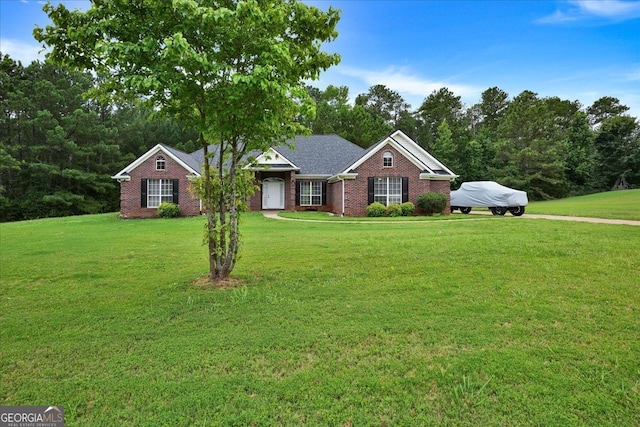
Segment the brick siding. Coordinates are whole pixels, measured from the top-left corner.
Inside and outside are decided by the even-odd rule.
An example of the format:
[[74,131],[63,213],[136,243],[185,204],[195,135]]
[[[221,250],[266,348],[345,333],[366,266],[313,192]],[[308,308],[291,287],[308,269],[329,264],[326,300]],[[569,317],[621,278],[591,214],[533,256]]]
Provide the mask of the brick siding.
[[[374,154],[356,169],[358,176],[355,180],[348,179],[344,181],[345,192],[344,197],[344,215],[349,216],[366,216],[366,208],[368,204],[368,177],[408,177],[408,200],[417,205],[417,197],[426,192],[442,192],[450,199],[450,182],[446,180],[432,180],[419,178],[421,170],[394,148],[387,145]],[[262,195],[261,180],[274,176],[285,180],[285,210],[302,210],[311,209],[343,214],[342,197],[342,181],[327,184],[326,200],[324,205],[311,207],[296,205],[295,196],[295,190],[296,176],[295,172],[274,172],[262,171],[256,173],[256,181],[258,185],[256,192],[249,200],[249,209],[253,211],[262,210]],[[393,167],[383,167],[383,156],[386,151],[393,154]],[[450,212],[448,203],[445,215]],[[304,179],[300,181],[309,181]]]
[[[426,192],[441,192],[450,198],[450,184],[449,180],[439,181],[418,178],[422,171],[394,148],[388,145],[375,153],[355,170],[358,174],[356,180],[345,180],[345,216],[366,216],[366,208],[368,204],[368,177],[408,177],[408,200],[416,205],[418,196]],[[383,156],[385,152],[390,152],[393,156],[393,167],[383,167]],[[448,206],[444,213],[450,213]]]
[[[194,199],[190,193],[191,184],[187,176],[189,172],[185,169],[167,154],[161,151],[148,159],[133,170],[129,172],[131,180],[121,182],[120,216],[123,218],[148,218],[157,216],[157,208],[141,208],[141,179],[179,179],[179,193],[178,198],[181,216],[195,216],[200,214],[200,202],[198,198]],[[165,159],[165,170],[156,170],[156,158],[161,154]]]

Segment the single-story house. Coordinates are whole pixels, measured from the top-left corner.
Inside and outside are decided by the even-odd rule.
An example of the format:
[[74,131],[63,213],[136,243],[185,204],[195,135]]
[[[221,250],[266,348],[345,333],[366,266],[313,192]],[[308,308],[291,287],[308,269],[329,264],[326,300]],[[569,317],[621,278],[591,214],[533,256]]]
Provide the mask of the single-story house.
[[[291,147],[283,146],[272,147],[262,153],[250,153],[254,161],[245,167],[254,171],[259,190],[248,200],[249,210],[320,210],[348,216],[366,216],[366,206],[375,201],[386,205],[410,201],[415,204],[418,196],[426,192],[441,192],[450,197],[450,182],[458,176],[401,131],[396,131],[367,149],[362,148],[336,135],[324,135],[300,136],[290,141]],[[202,202],[193,198],[189,191],[190,179],[200,176],[203,159],[203,150],[188,154],[162,144],[158,144],[112,177],[121,183],[121,218],[157,216],[157,208],[160,203],[166,201],[178,204],[182,215],[188,216],[201,214]]]

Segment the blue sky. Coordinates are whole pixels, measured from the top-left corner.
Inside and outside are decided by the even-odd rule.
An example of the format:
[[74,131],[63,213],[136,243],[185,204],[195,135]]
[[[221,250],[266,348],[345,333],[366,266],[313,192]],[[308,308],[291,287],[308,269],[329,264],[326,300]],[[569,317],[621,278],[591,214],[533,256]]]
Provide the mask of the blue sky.
[[[383,84],[399,93],[416,109],[432,91],[447,87],[469,105],[478,102],[482,91],[495,85],[514,97],[524,90],[532,90],[542,96],[558,96],[564,99],[578,100],[586,107],[601,96],[614,96],[631,108],[630,114],[640,118],[640,0],[531,1],[435,0],[308,0],[324,10],[330,6],[342,10],[338,40],[326,46],[326,50],[341,53],[342,62],[323,74],[320,81],[312,83],[322,89],[328,84],[349,86],[352,99],[375,84]],[[31,35],[34,25],[47,25],[48,19],[41,10],[43,1],[0,0],[0,51],[26,64],[37,58],[39,47]],[[62,1],[70,8],[86,8],[89,2],[77,0]]]

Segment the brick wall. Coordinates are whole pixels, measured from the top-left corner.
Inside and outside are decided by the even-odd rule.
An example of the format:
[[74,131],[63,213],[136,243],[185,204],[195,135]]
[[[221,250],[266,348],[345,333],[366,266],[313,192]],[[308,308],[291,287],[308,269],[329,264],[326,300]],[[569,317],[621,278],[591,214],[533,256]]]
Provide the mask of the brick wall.
[[342,212],[342,185],[343,185],[341,181],[338,181],[334,183],[328,183],[327,186],[328,211],[332,212],[341,216]]
[[[450,182],[446,180],[437,180],[419,179],[421,170],[394,148],[390,146],[385,146],[357,168],[358,177],[354,180],[344,180],[345,195],[344,193],[345,206],[344,213],[348,216],[366,216],[366,208],[368,204],[368,177],[408,177],[409,200],[416,205],[418,196],[426,192],[441,192],[450,198]],[[285,182],[285,210],[304,210],[309,207],[295,205],[295,190],[296,176],[295,172],[274,172],[262,171],[256,173],[257,191],[249,200],[249,209],[253,211],[262,211],[262,197],[261,180],[271,177],[283,178]],[[342,181],[327,183],[326,205],[311,207],[321,211],[328,211],[338,214],[342,214]],[[386,151],[393,154],[393,167],[383,167],[383,156]],[[444,213],[450,213],[449,205]]]
[[[152,156],[133,170],[129,172],[131,177],[130,181],[121,181],[120,216],[124,218],[145,218],[157,216],[157,208],[141,208],[141,179],[179,179],[179,194],[178,198],[180,210],[182,216],[194,216],[200,214],[200,200],[192,197],[189,191],[191,184],[187,177],[188,171],[186,170],[168,155],[160,151],[158,154]],[[156,170],[156,158],[161,154],[165,159],[165,170]]]
[[[408,189],[409,191],[408,200],[416,205],[418,196],[426,192],[444,192],[449,198],[450,192],[450,181],[433,181],[419,178],[421,170],[394,148],[387,145],[374,154],[356,169],[358,176],[355,180],[345,180],[345,216],[366,216],[366,208],[368,204],[368,177],[409,177]],[[393,167],[383,167],[383,156],[385,152],[390,152],[393,156]],[[449,208],[444,212],[449,214]]]
[[262,180],[273,177],[283,179],[285,184],[285,210],[295,210],[295,172],[280,172],[258,171],[255,176],[255,181],[257,185],[256,193],[249,198],[248,205],[250,211],[258,211],[262,210]]

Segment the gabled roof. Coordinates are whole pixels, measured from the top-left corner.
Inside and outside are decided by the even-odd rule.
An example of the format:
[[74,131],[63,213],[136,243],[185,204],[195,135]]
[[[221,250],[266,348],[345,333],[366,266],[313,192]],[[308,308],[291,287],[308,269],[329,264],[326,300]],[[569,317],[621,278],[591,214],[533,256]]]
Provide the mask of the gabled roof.
[[[284,145],[271,148],[265,152],[254,150],[243,157],[247,162],[253,160],[254,169],[260,169],[279,170],[294,170],[300,175],[331,176],[339,172],[348,164],[352,163],[365,153],[365,149],[337,135],[312,135],[310,136],[298,136],[288,142],[290,146]],[[204,162],[204,150],[200,149],[192,153],[188,154],[162,144],[158,144],[153,148],[111,178],[117,179],[127,178],[126,174],[161,150],[168,154],[192,173],[197,175],[201,175],[201,166]],[[216,153],[216,147],[212,145],[210,149],[212,153]]]
[[189,173],[195,175],[200,175],[200,168],[198,162],[194,159],[192,155],[183,152],[174,148],[161,144],[156,145],[112,177],[114,179],[122,179],[126,180],[130,179],[130,172],[150,158],[161,152],[170,157],[183,167]]
[[271,147],[268,150],[256,157],[250,166],[251,169],[260,170],[266,169],[278,171],[293,171],[291,170],[299,171],[300,169],[295,163],[291,161]]
[[367,149],[365,153],[353,162],[342,169],[339,174],[346,174],[355,169],[365,162],[369,158],[387,146],[392,146],[401,153],[411,162],[422,171],[422,175],[426,177],[437,177],[447,179],[453,179],[458,176],[425,150],[403,132],[398,130]]
[[202,162],[197,161],[197,160],[192,154],[188,154],[174,148],[163,145],[163,147],[167,149],[172,154],[183,162],[199,175],[201,172],[201,166],[200,166]]
[[[365,149],[337,135],[322,135],[298,136],[284,145],[270,148],[264,152],[255,150],[247,154],[244,158],[247,162],[251,161],[252,169],[261,170],[287,171],[294,170],[300,175],[312,177],[336,177],[346,175],[353,175],[352,171],[373,155],[388,145],[392,146],[418,167],[422,178],[453,179],[457,176],[450,170],[401,131],[397,131],[369,148]],[[175,160],[190,173],[199,176],[204,159],[204,151],[201,149],[189,154],[159,143],[111,178],[118,179],[129,179],[129,173],[152,156],[161,151]],[[215,153],[215,146],[211,146],[210,150]]]
[[273,147],[279,153],[299,167],[299,174],[304,175],[322,175],[331,176],[337,174],[347,165],[353,162],[365,153],[365,149],[337,135],[312,135],[310,136],[298,136],[293,140],[288,142],[295,148],[293,149],[287,146],[283,146]]

